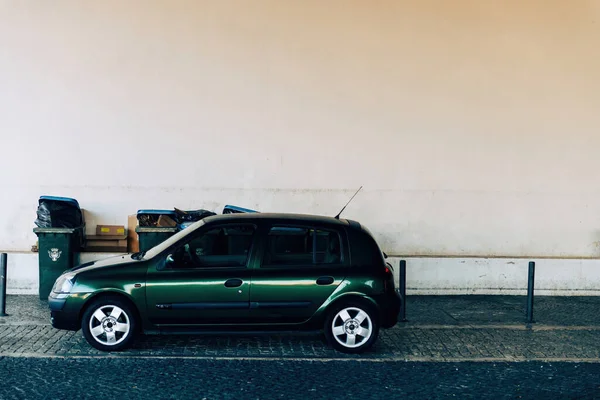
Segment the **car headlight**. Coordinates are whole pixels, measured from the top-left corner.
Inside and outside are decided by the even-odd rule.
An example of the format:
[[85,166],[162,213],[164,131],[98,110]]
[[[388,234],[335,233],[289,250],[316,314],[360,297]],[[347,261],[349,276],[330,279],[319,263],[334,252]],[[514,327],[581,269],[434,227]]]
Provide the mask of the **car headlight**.
[[74,284],[76,274],[72,272],[61,275],[58,279],[57,279],[52,289],[52,292],[60,294],[69,294]]

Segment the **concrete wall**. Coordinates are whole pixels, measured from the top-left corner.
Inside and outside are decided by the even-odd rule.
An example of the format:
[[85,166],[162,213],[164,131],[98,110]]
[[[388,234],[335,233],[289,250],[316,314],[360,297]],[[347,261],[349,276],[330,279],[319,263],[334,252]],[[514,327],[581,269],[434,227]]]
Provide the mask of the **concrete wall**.
[[600,136],[600,2],[594,0],[456,1],[430,0],[181,1],[143,0],[88,2],[75,0],[0,0],[0,183],[0,249],[26,253],[36,239],[32,231],[37,198],[44,193],[76,197],[89,212],[88,223],[126,223],[126,216],[139,208],[170,207],[221,209],[226,202],[269,211],[287,211],[335,215],[358,186],[366,186],[344,214],[369,226],[388,253],[416,256],[527,256],[591,258],[600,255],[600,192],[598,187]]

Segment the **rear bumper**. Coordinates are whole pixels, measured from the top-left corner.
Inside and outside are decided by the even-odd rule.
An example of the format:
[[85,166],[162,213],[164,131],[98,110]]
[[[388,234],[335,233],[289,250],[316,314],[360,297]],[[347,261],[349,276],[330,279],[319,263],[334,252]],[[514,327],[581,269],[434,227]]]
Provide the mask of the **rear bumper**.
[[383,295],[382,295],[378,302],[380,308],[381,326],[383,328],[390,328],[396,325],[398,321],[398,317],[400,310],[401,303],[402,299],[397,291],[392,291]]

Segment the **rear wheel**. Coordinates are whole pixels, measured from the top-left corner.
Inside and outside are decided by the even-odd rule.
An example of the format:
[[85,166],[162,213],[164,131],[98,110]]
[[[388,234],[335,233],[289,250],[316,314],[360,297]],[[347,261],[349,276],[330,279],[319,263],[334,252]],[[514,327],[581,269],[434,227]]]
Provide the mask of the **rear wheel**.
[[377,338],[379,330],[379,326],[376,314],[371,307],[365,305],[357,302],[349,302],[333,309],[330,313],[325,324],[325,334],[329,343],[336,349],[342,352],[349,353],[360,353],[371,347]]
[[121,299],[113,297],[106,297],[92,302],[87,308],[83,315],[82,322],[82,331],[85,338],[91,346],[102,351],[118,351],[130,347],[134,340],[137,328],[136,316],[131,306],[125,301]]

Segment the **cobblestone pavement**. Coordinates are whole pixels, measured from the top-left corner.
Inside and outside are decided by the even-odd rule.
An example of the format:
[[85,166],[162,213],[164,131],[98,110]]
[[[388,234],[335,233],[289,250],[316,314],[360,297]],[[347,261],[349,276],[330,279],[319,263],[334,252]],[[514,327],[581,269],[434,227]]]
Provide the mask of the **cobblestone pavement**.
[[[381,332],[379,339],[370,351],[362,355],[349,356],[335,351],[327,346],[320,335],[287,335],[283,334],[253,335],[246,334],[222,336],[140,336],[133,349],[118,354],[117,357],[138,356],[193,357],[267,358],[372,359],[449,361],[472,360],[589,360],[600,360],[600,321],[595,318],[600,298],[538,298],[537,320],[556,323],[564,318],[567,322],[558,326],[539,323],[528,326],[523,323],[523,298],[512,296],[422,296],[412,298],[407,304],[409,322]],[[49,326],[47,304],[33,296],[9,296],[7,310],[9,317],[0,318],[0,355],[17,356],[39,355],[48,356],[109,356],[90,347],[80,333],[56,330]]]
[[[525,324],[526,296],[501,296],[479,295],[467,295],[465,296],[408,296],[407,301],[407,312],[408,326],[430,324],[463,325],[492,324]],[[600,326],[600,317],[598,313],[600,306],[600,296],[536,296],[534,300],[534,320],[536,325],[565,326]]]
[[438,399],[452,398],[469,399],[591,399],[600,397],[600,364],[527,362],[513,363],[492,363],[378,362],[310,361],[216,360],[132,358],[53,359],[0,357],[0,371],[2,378],[0,398],[4,400],[19,399],[80,399],[95,398],[162,399],[357,399],[393,399],[397,398]]
[[416,360],[450,361],[455,360],[600,360],[600,330],[590,329],[564,330],[539,330],[484,328],[428,329],[410,329],[394,328],[381,333],[378,341],[371,350],[361,355],[346,355],[329,348],[320,335],[293,335],[273,334],[269,335],[187,336],[140,336],[132,349],[116,354],[105,354],[89,346],[80,332],[68,332],[56,330],[49,326],[8,325],[0,327],[0,355],[25,356],[36,354],[43,355],[75,356],[80,355],[113,356],[223,357],[240,358],[330,358]]
[[539,398],[591,399],[600,397],[600,320],[597,316],[600,298],[568,297],[536,298],[535,324],[527,325],[524,321],[525,298],[513,296],[411,296],[406,304],[408,321],[381,332],[379,340],[369,352],[361,355],[347,355],[334,351],[325,344],[321,335],[305,334],[170,336],[141,336],[132,349],[116,354],[99,352],[87,344],[80,332],[59,331],[50,326],[47,303],[34,296],[9,296],[7,303],[8,317],[0,317],[0,399],[68,399],[110,397],[124,397],[132,399],[234,399],[311,398],[342,399],[417,398],[421,399],[450,398],[502,399]]

